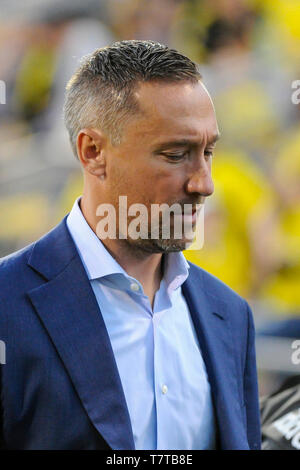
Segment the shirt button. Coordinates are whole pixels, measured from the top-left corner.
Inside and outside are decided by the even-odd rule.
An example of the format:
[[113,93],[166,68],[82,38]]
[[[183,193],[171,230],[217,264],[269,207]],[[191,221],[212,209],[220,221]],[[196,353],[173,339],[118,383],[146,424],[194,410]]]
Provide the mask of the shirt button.
[[139,291],[139,285],[136,283],[132,283],[130,286],[131,290],[136,292]]
[[167,385],[163,385],[162,388],[162,393],[165,394],[168,392],[168,388]]

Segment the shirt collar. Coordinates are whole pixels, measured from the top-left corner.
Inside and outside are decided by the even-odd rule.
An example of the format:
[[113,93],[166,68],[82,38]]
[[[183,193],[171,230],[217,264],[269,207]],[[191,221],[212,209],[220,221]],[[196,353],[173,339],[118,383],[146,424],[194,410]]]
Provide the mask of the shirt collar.
[[[128,278],[129,277],[126,272],[112,256],[101,241],[89,226],[81,211],[79,204],[81,198],[79,196],[76,200],[67,218],[67,226],[76,246],[88,276],[89,280],[96,279],[115,274],[121,274]],[[185,281],[188,276],[189,265],[181,252],[173,252],[164,255],[164,280],[169,292],[178,288]]]

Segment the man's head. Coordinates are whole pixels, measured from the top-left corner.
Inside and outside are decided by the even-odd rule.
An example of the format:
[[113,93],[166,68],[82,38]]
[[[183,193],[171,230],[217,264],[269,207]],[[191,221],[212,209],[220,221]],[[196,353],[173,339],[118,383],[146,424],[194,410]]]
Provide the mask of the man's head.
[[[72,146],[83,167],[85,179],[84,196],[94,208],[102,203],[112,204],[118,211],[120,195],[127,196],[128,206],[137,203],[145,205],[150,215],[152,204],[190,204],[194,207],[213,191],[211,176],[211,155],[218,132],[214,110],[210,97],[201,82],[201,76],[195,63],[183,55],[160,44],[149,41],[123,41],[106,48],[97,50],[90,56],[86,58],[67,86],[65,106],[65,120]],[[132,240],[128,238],[127,243],[148,252],[156,252],[180,250],[185,248],[185,239],[156,240]]]
[[64,112],[65,118],[65,123],[69,133],[71,143],[75,156],[77,156],[76,141],[80,130],[88,127],[101,129],[111,140],[114,145],[120,143],[123,126],[130,118],[134,118],[139,112],[139,105],[133,93],[139,84],[156,81],[173,83],[185,80],[195,84],[201,77],[196,65],[191,60],[174,50],[170,50],[168,47],[152,41],[141,41],[133,40],[118,42],[111,46],[99,49],[84,59],[80,67],[70,80],[67,86]]

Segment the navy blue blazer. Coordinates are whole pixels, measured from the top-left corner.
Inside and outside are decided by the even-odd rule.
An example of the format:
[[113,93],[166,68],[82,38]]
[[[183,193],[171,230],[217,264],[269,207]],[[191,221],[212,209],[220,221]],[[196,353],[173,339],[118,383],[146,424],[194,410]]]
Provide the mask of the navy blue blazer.
[[[135,449],[130,419],[113,352],[101,313],[89,281],[75,246],[67,228],[65,217],[60,224],[39,240],[27,247],[0,260],[0,339],[6,344],[6,363],[1,365],[1,402],[0,439],[4,449]],[[183,293],[189,307],[208,373],[216,416],[220,449],[260,449],[260,426],[254,342],[254,329],[252,315],[247,302],[214,277],[191,263],[189,276],[183,285]]]

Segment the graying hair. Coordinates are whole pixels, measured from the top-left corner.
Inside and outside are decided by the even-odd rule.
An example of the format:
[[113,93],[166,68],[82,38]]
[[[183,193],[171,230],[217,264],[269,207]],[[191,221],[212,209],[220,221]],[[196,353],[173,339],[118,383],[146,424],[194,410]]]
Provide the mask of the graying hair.
[[77,156],[76,140],[81,128],[94,127],[101,129],[110,139],[113,145],[118,145],[121,141],[121,135],[124,123],[139,112],[139,106],[133,95],[135,89],[140,82],[163,81],[167,82],[188,81],[195,83],[201,79],[201,75],[196,64],[192,60],[173,49],[153,41],[130,40],[117,42],[107,47],[98,49],[88,56],[84,57],[79,68],[67,83],[64,108],[64,118],[66,127],[68,131],[73,152]]

